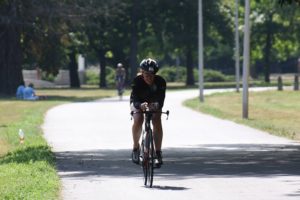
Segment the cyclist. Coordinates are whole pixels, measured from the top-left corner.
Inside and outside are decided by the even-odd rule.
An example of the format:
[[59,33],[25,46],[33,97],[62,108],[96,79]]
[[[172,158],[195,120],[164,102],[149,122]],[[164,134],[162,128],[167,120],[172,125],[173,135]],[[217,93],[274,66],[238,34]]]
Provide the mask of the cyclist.
[[122,99],[122,97],[124,90],[126,74],[125,68],[124,68],[122,63],[119,63],[118,62],[116,71],[115,76],[116,85],[118,92],[119,97],[120,95],[120,99]]
[[[141,74],[135,77],[132,83],[132,89],[131,93],[130,100],[131,111],[142,111],[148,109],[156,111],[161,111],[164,104],[166,87],[166,81],[160,76],[156,74],[159,69],[156,61],[150,58],[142,60],[140,64]],[[142,113],[138,113],[133,115],[133,119],[134,119],[132,127],[133,145],[132,157],[132,161],[137,164],[139,163],[139,156],[140,152],[139,141],[141,134],[143,122],[144,118]],[[163,134],[162,126],[161,121],[161,113],[154,113],[152,117],[153,130],[153,134],[154,140],[157,159],[157,163],[159,166],[163,163],[162,160],[162,154],[161,149]]]

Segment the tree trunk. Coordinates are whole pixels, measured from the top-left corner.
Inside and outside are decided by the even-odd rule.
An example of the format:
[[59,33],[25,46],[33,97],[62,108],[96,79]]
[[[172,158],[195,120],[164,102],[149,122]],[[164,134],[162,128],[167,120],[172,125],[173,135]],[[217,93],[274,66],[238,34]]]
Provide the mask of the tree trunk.
[[186,66],[187,72],[186,85],[189,86],[193,86],[194,84],[193,66],[192,50],[190,45],[187,45],[186,54]]
[[129,62],[131,71],[130,74],[131,80],[133,80],[137,73],[137,45],[138,41],[137,28],[137,24],[138,18],[137,20],[138,10],[138,6],[139,0],[135,0],[133,6],[131,14],[131,35],[130,54],[130,60]]
[[266,38],[266,42],[264,52],[264,76],[265,82],[269,83],[270,81],[270,60],[272,44],[272,22],[273,14],[269,14],[269,18],[267,22]]
[[[2,23],[0,26],[0,85],[0,94],[9,95],[14,95],[18,86],[19,85],[24,82],[23,79],[21,63],[22,63],[22,53],[20,41],[20,32],[18,26],[9,22],[6,24]],[[17,14],[16,7],[17,5],[15,1],[10,1],[11,6],[7,6],[7,15],[16,18]]]
[[106,78],[106,64],[105,51],[103,50],[99,50],[98,53],[100,65],[100,76],[99,74],[100,78],[99,87],[101,88],[105,88],[107,87]]
[[74,50],[72,50],[72,51],[69,55],[70,61],[69,65],[70,81],[70,87],[73,88],[80,88],[80,83],[78,73],[78,65],[76,59],[76,54]]

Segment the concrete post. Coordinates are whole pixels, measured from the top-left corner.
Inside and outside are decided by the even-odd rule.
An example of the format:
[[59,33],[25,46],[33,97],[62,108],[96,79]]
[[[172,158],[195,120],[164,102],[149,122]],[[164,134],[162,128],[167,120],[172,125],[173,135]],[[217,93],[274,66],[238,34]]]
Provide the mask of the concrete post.
[[298,58],[297,68],[297,72],[299,75],[300,71],[300,58]]
[[295,91],[299,90],[299,81],[298,74],[296,74],[294,78],[294,89]]
[[240,84],[240,73],[239,64],[240,60],[239,47],[239,33],[238,26],[239,28],[238,16],[239,0],[236,0],[235,17],[235,67],[236,73],[235,71],[236,79],[236,92],[239,92]]
[[243,111],[242,115],[244,119],[248,119],[248,83],[250,63],[250,19],[250,0],[246,0],[245,3],[245,18],[244,37],[244,41],[243,64],[243,106]]
[[200,102],[204,102],[204,75],[203,62],[204,64],[203,57],[203,19],[202,4],[202,0],[199,0],[198,3],[198,55],[198,65],[199,87],[199,96]]
[[280,75],[278,78],[278,91],[282,91],[283,89],[283,85],[282,78]]

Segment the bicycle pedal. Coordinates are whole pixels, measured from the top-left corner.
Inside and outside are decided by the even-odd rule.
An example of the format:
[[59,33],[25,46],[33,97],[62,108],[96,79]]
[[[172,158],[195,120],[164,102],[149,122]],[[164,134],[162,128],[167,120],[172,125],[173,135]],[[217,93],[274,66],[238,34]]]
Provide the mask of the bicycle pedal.
[[161,165],[163,164],[159,163],[157,159],[155,159],[154,162],[154,168],[161,168]]
[[141,156],[139,156],[139,160],[141,164],[143,161],[143,157]]

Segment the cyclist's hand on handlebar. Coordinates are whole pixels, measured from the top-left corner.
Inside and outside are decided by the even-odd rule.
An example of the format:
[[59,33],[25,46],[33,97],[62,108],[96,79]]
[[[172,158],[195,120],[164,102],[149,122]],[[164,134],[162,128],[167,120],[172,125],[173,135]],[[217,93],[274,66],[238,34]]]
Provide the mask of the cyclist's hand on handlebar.
[[141,103],[140,108],[141,110],[146,111],[144,110],[149,109],[148,104],[147,102],[143,102],[145,103]]

